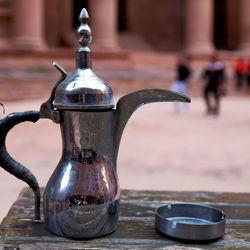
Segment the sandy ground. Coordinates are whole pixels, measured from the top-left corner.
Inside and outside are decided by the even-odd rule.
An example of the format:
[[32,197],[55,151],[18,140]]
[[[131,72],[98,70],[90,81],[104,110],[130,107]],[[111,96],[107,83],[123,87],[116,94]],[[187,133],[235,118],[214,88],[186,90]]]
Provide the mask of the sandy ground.
[[[194,190],[217,191],[250,192],[250,156],[249,152],[250,146],[250,115],[249,111],[250,103],[250,98],[244,97],[226,97],[222,102],[221,115],[217,117],[205,116],[203,100],[199,97],[194,97],[189,105],[189,112],[185,114],[177,114],[173,112],[173,105],[169,103],[161,103],[146,105],[137,110],[129,121],[123,135],[118,156],[118,174],[121,188],[126,189],[171,190]],[[61,140],[59,126],[48,120],[40,120],[35,124],[26,122],[15,127],[9,134],[7,138],[7,146],[10,153],[17,160],[29,168],[37,178],[40,185],[44,186],[59,160],[61,152]],[[0,211],[0,220],[5,216],[9,208],[16,198],[20,191],[26,184],[0,169],[0,198],[1,202]],[[6,113],[29,110],[38,110],[40,105],[44,100],[5,102]]]

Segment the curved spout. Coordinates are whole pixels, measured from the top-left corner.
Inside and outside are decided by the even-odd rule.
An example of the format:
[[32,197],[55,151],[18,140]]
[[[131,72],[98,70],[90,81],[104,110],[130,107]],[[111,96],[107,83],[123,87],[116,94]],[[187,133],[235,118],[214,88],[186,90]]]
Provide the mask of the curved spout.
[[145,89],[136,91],[126,95],[119,99],[116,109],[115,116],[116,121],[115,128],[115,161],[117,161],[117,156],[121,137],[125,126],[127,122],[135,110],[141,106],[148,103],[157,102],[191,102],[191,99],[187,96],[183,94],[167,90],[159,89]]

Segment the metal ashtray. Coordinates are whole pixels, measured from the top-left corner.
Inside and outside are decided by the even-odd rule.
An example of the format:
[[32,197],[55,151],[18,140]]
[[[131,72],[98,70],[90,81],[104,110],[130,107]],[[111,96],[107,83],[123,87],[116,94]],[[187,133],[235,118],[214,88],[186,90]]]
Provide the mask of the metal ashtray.
[[210,240],[218,238],[225,234],[225,223],[226,221],[224,213],[221,211],[212,207],[206,205],[189,203],[176,203],[172,204],[168,204],[157,208],[155,213],[156,221],[156,229],[160,232],[166,235],[180,239],[187,240]]

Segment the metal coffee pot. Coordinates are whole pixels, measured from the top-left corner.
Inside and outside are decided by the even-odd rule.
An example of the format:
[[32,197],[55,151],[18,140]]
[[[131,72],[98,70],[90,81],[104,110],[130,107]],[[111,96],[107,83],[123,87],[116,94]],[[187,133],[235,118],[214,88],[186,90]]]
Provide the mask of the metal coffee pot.
[[172,101],[190,102],[190,98],[174,92],[160,89],[144,89],[122,96],[115,107],[111,88],[91,70],[91,50],[87,47],[91,39],[91,30],[87,23],[88,19],[88,12],[83,8],[79,18],[81,24],[77,30],[77,38],[80,45],[76,55],[76,70],[69,76],[60,66],[54,63],[55,67],[61,72],[61,77],[54,87],[49,99],[41,105],[40,112],[32,111],[11,114],[0,121],[0,165],[7,171],[28,184],[34,192],[35,198],[35,220],[40,221],[40,192],[38,182],[31,172],[11,157],[6,151],[5,142],[7,132],[17,124],[26,121],[36,122],[41,118],[47,118],[60,124],[63,144],[62,155],[60,160],[45,189],[43,200],[43,206],[44,222],[47,230],[57,235],[76,239],[93,238],[105,235],[114,231],[117,227],[119,212],[119,200],[120,192],[117,175],[116,164],[119,145],[123,130],[129,118],[136,109],[144,104],[153,102]]

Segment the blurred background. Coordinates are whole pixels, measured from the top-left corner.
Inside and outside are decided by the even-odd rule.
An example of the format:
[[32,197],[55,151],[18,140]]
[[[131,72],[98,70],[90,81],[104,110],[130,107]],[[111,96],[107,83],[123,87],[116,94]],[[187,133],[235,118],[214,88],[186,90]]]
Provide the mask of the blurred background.
[[[178,108],[171,103],[161,103],[146,105],[135,112],[129,121],[122,137],[118,158],[118,172],[121,188],[126,189],[197,191],[209,191],[250,192],[250,137],[249,133],[250,121],[249,109],[250,105],[250,69],[248,61],[250,57],[250,0],[81,0],[0,0],[0,102],[5,106],[5,114],[30,110],[39,110],[40,106],[49,96],[54,85],[61,75],[52,65],[52,61],[56,61],[71,74],[75,69],[75,52],[78,46],[75,36],[75,30],[79,24],[78,16],[83,6],[88,9],[93,37],[91,48],[93,52],[93,70],[112,87],[116,101],[125,94],[143,88],[156,88],[171,89],[178,78],[180,57],[184,57],[190,73],[185,82],[187,88],[186,92],[192,99],[192,103],[184,108]],[[59,126],[48,120],[41,119],[35,125],[27,122],[13,128],[7,138],[7,147],[11,155],[33,172],[41,186],[45,186],[60,158],[61,152],[61,138]],[[223,69],[223,95],[220,99],[220,112],[216,114],[208,114],[203,92],[208,80],[203,76],[212,55],[216,55],[216,59]],[[26,184],[0,169],[0,218],[3,218],[21,190]]]

